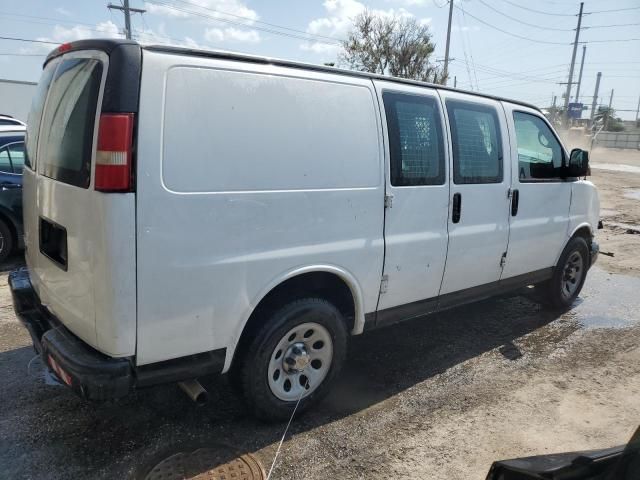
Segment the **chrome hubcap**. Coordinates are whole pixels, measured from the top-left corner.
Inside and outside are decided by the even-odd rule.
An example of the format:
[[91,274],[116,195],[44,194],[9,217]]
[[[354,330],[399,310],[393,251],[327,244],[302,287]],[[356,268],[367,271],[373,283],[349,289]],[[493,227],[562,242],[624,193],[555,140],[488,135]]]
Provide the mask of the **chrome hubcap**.
[[279,399],[285,401],[296,401],[309,395],[318,388],[330,370],[333,353],[333,346],[331,336],[326,328],[319,324],[313,322],[309,322],[294,327],[280,340],[272,353],[267,374],[269,386],[273,394]]
[[584,264],[581,253],[575,250],[568,258],[563,269],[562,288],[562,294],[565,298],[569,298],[574,295],[578,288],[583,274]]
[[302,372],[311,363],[311,359],[304,343],[298,342],[288,348],[283,361],[283,370],[290,374]]

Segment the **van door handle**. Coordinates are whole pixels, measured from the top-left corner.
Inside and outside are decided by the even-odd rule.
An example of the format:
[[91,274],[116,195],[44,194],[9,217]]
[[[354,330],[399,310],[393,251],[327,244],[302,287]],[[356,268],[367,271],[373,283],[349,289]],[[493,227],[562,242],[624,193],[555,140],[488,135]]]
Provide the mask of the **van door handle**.
[[512,191],[511,206],[511,214],[512,216],[516,216],[518,212],[519,202],[519,191],[520,190],[516,189]]
[[461,194],[456,192],[453,196],[452,218],[452,222],[457,224],[460,220],[461,214]]

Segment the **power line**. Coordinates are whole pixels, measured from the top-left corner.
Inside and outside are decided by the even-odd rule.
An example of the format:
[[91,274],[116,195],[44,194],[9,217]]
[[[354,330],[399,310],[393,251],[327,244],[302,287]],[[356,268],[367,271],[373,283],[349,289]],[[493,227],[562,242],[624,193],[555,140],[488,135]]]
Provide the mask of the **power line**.
[[640,9],[640,6],[636,7],[631,7],[619,9],[602,10],[598,11],[594,11],[585,13],[586,14],[608,13],[609,13],[625,11],[634,10]]
[[27,39],[15,37],[8,37],[0,36],[0,40],[9,40],[26,42],[33,43],[37,43],[55,45],[60,45],[60,43],[58,42],[47,41],[41,40]]
[[578,43],[606,43],[625,42],[636,41],[640,41],[640,38],[630,38],[628,39],[618,39],[598,40],[589,40]]
[[536,13],[551,16],[575,16],[575,14],[556,13],[548,12],[537,10],[522,6],[508,0],[501,0],[509,4],[522,9],[525,10]]
[[584,29],[603,28],[622,27],[635,26],[639,26],[640,24],[640,23],[630,23],[626,24],[621,24],[601,25],[597,25],[581,27]]
[[284,32],[255,25],[250,25],[237,21],[226,19],[196,11],[182,8],[156,0],[146,0],[150,3],[164,6],[171,9],[178,11],[224,23],[240,26],[245,28],[249,28],[277,35],[321,43],[336,45],[341,45],[341,42],[337,40],[335,41],[324,40],[317,38],[312,34],[305,34],[305,36]]
[[506,14],[495,8],[482,0],[478,0],[479,2],[495,12],[511,20],[522,24],[531,27],[543,30],[560,31],[573,31],[573,29],[559,28],[548,27],[544,27],[534,24],[522,21],[515,17]]
[[[49,17],[33,16],[34,15],[17,14],[5,12],[0,12],[0,15],[6,16],[17,17],[21,17],[42,20],[48,20],[52,21],[56,23],[63,23],[86,26],[95,27],[95,24],[69,20],[58,19]],[[53,23],[47,23],[51,25]]]
[[[473,18],[477,21],[489,27],[508,35],[521,39],[536,43],[555,45],[568,45],[570,42],[554,42],[542,40],[536,40],[526,37],[504,30],[493,25],[467,12],[466,13],[467,15]],[[461,10],[459,6],[454,7]]]
[[43,54],[38,54],[18,53],[14,53],[2,52],[1,54],[0,52],[0,56],[10,56],[29,57],[44,57],[47,55]]
[[[253,19],[249,17],[243,16],[222,11],[208,7],[206,7],[184,0],[174,0],[176,1],[202,9],[221,14],[230,16],[248,21],[273,27],[284,30],[292,31],[298,33],[305,35],[311,35],[315,37],[319,37],[327,39],[341,42],[342,40],[338,38],[334,37],[317,34],[311,34],[307,32],[297,29],[263,21]],[[247,25],[251,27],[251,24]]]
[[[18,22],[22,22],[31,24],[46,25],[58,25],[62,22],[52,19],[54,22],[19,19],[11,19],[11,21]],[[103,29],[101,30],[97,29],[95,24],[84,23],[80,22],[66,22],[68,23],[80,26],[89,31],[98,33],[105,34],[105,30]],[[24,16],[30,18],[47,18],[45,17]],[[0,16],[6,14],[0,13]],[[13,16],[13,14],[7,14]],[[95,28],[89,28],[93,26]]]
[[[475,65],[475,63],[472,52],[471,42],[469,38],[465,29],[463,29],[462,32],[463,38],[467,39],[469,46],[469,56],[471,60],[471,64],[475,82],[476,88],[479,91],[479,85]],[[464,8],[461,2],[462,20],[463,27],[466,27],[466,21],[465,12]]]

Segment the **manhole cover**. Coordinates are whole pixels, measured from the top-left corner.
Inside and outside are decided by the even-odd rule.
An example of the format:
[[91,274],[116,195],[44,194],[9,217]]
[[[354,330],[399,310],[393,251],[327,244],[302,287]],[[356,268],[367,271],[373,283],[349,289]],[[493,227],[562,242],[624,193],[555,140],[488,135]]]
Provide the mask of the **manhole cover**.
[[266,476],[264,470],[258,460],[250,454],[236,456],[231,450],[216,448],[201,448],[191,452],[180,452],[165,459],[155,466],[146,476],[144,480],[264,480]]

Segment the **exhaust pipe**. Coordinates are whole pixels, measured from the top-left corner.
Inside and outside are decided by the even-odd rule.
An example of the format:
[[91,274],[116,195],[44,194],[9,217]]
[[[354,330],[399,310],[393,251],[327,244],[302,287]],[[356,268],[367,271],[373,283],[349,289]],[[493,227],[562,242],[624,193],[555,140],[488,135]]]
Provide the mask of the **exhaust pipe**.
[[199,406],[204,406],[208,402],[209,398],[209,394],[199,382],[195,378],[190,380],[186,380],[178,383],[181,389]]

